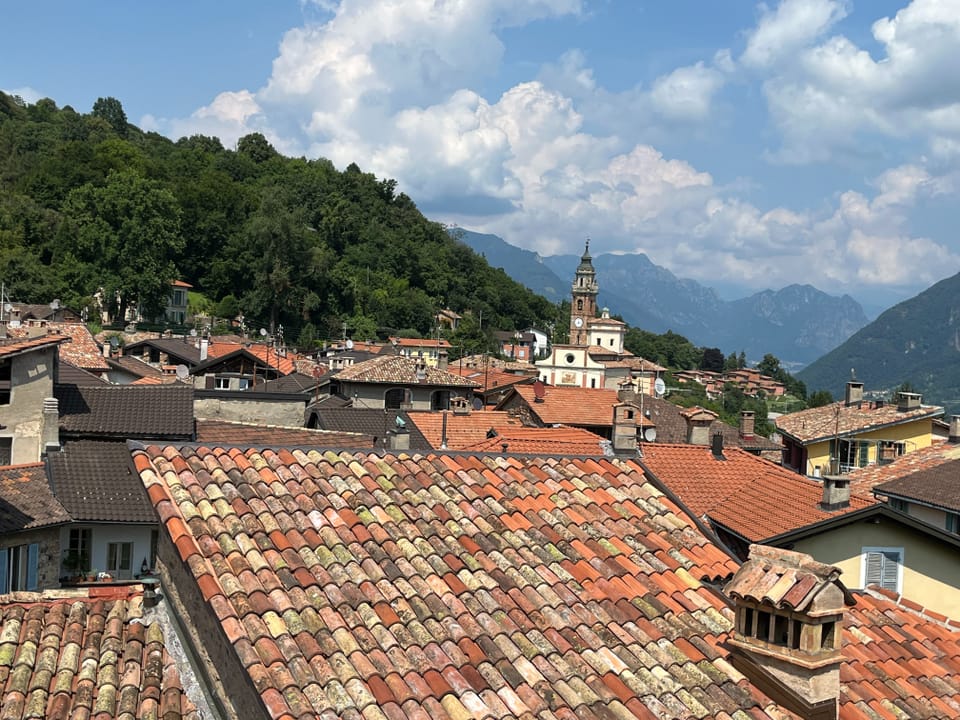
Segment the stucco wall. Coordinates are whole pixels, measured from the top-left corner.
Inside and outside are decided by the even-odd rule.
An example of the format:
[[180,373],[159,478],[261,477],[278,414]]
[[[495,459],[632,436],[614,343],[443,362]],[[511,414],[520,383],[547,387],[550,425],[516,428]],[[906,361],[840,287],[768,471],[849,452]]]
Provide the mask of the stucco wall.
[[793,549],[812,555],[816,560],[840,567],[843,572],[840,580],[850,588],[862,588],[862,547],[903,548],[902,594],[923,606],[952,617],[960,617],[960,564],[956,560],[959,550],[887,518],[880,518],[879,524],[859,522],[797,542]]
[[[63,527],[60,534],[59,542],[64,549],[69,548],[70,528],[86,528],[91,530],[91,553],[88,570],[107,571],[108,543],[133,543],[131,562],[131,577],[138,575],[142,564],[146,558],[148,565],[152,565],[151,548],[151,532],[157,529],[158,525],[111,524],[96,525],[75,524]],[[114,579],[130,579],[119,577]]]
[[[874,443],[881,441],[903,442],[906,446],[906,454],[929,446],[932,441],[932,421],[929,417],[916,421],[892,426],[857,435],[853,438],[842,438],[847,439],[865,440]],[[808,447],[808,454],[807,473],[813,474],[815,467],[819,466],[824,474],[829,464],[830,439],[813,444]],[[873,464],[877,462],[877,448],[875,444],[870,445],[868,457],[868,463]]]
[[43,399],[53,397],[53,373],[56,360],[54,347],[28,353],[12,358],[11,371],[11,403],[0,407],[0,424],[7,426],[0,433],[0,437],[13,437],[12,464],[34,463],[39,461],[41,450]]
[[194,414],[197,418],[226,420],[257,424],[300,427],[304,424],[304,400],[298,397],[292,400],[269,400],[209,397],[194,397]]

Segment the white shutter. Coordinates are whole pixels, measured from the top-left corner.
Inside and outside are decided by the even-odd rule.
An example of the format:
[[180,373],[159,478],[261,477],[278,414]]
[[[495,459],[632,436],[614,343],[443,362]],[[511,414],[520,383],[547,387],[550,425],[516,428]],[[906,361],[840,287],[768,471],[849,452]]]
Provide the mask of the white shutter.
[[863,583],[864,587],[874,584],[881,585],[882,581],[883,555],[881,552],[866,552],[864,578]]
[[882,588],[898,592],[899,591],[898,580],[899,553],[895,551],[885,551],[882,553],[883,557]]

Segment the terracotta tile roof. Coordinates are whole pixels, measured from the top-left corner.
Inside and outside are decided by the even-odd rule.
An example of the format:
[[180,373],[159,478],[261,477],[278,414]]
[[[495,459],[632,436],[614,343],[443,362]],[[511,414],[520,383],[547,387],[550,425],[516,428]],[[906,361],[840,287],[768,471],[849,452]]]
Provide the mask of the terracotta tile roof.
[[471,388],[479,387],[477,382],[437,368],[428,366],[422,370],[424,376],[422,380],[417,379],[417,359],[396,355],[384,355],[348,367],[338,372],[336,378],[341,381],[436,386]]
[[[387,352],[391,346],[416,349],[425,349],[434,350],[438,348],[445,349],[453,348],[447,339],[423,338],[425,339],[391,337],[389,345],[385,344],[380,349]],[[354,348],[356,350],[356,343]]]
[[69,342],[60,345],[59,352],[60,359],[82,369],[95,372],[105,372],[110,369],[99,346],[85,324],[78,323],[48,322],[46,326],[49,332],[61,334],[70,338]]
[[528,384],[536,380],[536,375],[507,372],[498,368],[491,367],[486,370],[482,367],[460,367],[454,363],[447,368],[451,373],[474,381],[479,385],[479,389],[485,392],[492,390],[502,390],[517,384]]
[[724,447],[722,460],[715,458],[710,447],[685,444],[662,444],[658,442],[643,444],[641,464],[678,496],[696,516],[706,516],[751,542],[758,542],[802,527],[874,504],[873,497],[852,494],[849,508],[830,512],[820,509],[823,491],[821,484],[754,455],[740,448]]
[[80,385],[84,386],[89,385],[103,385],[110,383],[100,375],[95,374],[77,367],[66,361],[60,361],[58,369],[58,382],[64,384]]
[[879,495],[895,496],[935,506],[949,511],[960,512],[960,487],[957,482],[960,472],[960,459],[956,459],[922,470],[918,470],[912,474],[875,486],[874,491]]
[[228,356],[244,351],[266,365],[277,370],[283,375],[289,375],[297,370],[296,360],[300,357],[291,352],[281,355],[273,347],[263,344],[253,344],[237,346],[224,343],[211,343],[212,352],[208,350],[210,359],[224,359]]
[[60,718],[133,719],[196,720],[199,714],[182,687],[177,665],[167,648],[161,625],[144,619],[142,595],[133,593],[127,585],[105,597],[97,596],[109,588],[90,588],[89,595],[78,592],[18,593],[0,596],[0,693],[3,719]]
[[486,452],[501,453],[506,443],[508,453],[552,456],[556,455],[603,456],[609,444],[605,439],[584,429],[564,426],[542,428],[517,426],[497,427],[497,435],[480,441],[464,448],[473,452]]
[[[150,446],[133,457],[177,549],[259,692],[270,717],[433,718],[711,718],[739,720],[794,717],[767,698],[730,664],[725,645],[732,629],[732,610],[724,597],[697,579],[729,576],[736,568],[633,463],[610,459],[568,460],[438,455],[418,456]],[[960,716],[960,633],[941,616],[920,614],[869,591],[851,596],[842,645],[840,720],[871,718],[948,718]],[[802,593],[785,582],[780,604]]]
[[83,522],[156,523],[157,517],[138,477],[131,473],[129,452],[124,442],[102,442],[85,440],[67,442],[61,451],[49,454],[47,459],[50,482],[58,499],[74,521]]
[[0,533],[16,532],[70,522],[70,516],[54,495],[49,485],[43,463],[0,467]]
[[643,372],[651,372],[655,373],[666,372],[668,369],[649,360],[639,357],[626,357],[620,360],[604,362],[605,367],[610,368],[624,367]]
[[172,376],[156,375],[157,376],[144,376],[128,384],[131,385],[142,386],[147,385],[161,385],[178,381],[177,380],[176,375]]
[[286,446],[313,447],[330,447],[334,446],[364,448],[374,448],[373,437],[369,434],[345,432],[263,424],[253,424],[215,419],[198,419],[196,419],[197,442],[217,444],[281,447]]
[[810,555],[754,544],[750,546],[750,555],[735,576],[724,588],[725,594],[735,599],[747,599],[759,603],[767,603],[776,608],[809,613],[813,602],[826,586],[834,584],[842,572],[836,567],[815,561]]
[[49,346],[54,346],[66,342],[66,338],[59,336],[42,336],[33,338],[21,337],[9,337],[6,339],[0,339],[0,357],[9,357],[33,351],[37,349]]
[[[612,427],[613,406],[618,402],[617,390],[557,386],[546,387],[543,402],[535,402],[535,391],[532,385],[516,385],[512,390],[523,399],[542,423],[547,425],[562,424],[585,427]],[[645,414],[637,419],[645,427],[648,419],[656,427],[658,443],[684,443],[687,437],[687,424],[682,415],[682,408],[664,399],[644,395],[642,403]],[[762,450],[781,450],[782,446],[759,435],[755,435],[750,438],[741,438],[738,429],[717,419],[710,427],[710,434],[722,433],[725,445]],[[509,395],[497,407],[505,406],[511,401]]]
[[396,427],[395,419],[399,416],[405,422],[409,435],[410,450],[428,451],[434,449],[405,411],[312,405],[311,414],[318,428],[329,431],[354,432],[372,436],[377,446],[383,446],[388,433]]
[[960,445],[947,442],[939,442],[930,446],[910,452],[896,458],[890,464],[875,464],[852,470],[847,476],[854,490],[866,495],[875,487],[890,481],[905,478],[915,473],[931,469],[945,463],[960,459]]
[[444,420],[446,424],[446,447],[450,449],[465,449],[485,439],[492,428],[510,425],[520,425],[519,420],[502,411],[473,411],[462,415],[451,411],[437,412],[409,412],[408,417],[416,426],[434,449],[440,449],[443,442]]
[[192,385],[173,383],[158,386],[114,385],[97,386],[55,385],[54,392],[59,401],[61,434],[68,436],[107,439],[194,439],[193,404],[194,389]]
[[[772,717],[762,709],[771,703],[727,664],[718,639],[731,628],[732,615],[723,598],[698,579],[728,576],[737,566],[691,526],[690,519],[646,481],[638,465],[605,459],[528,459],[467,456],[407,456],[281,451],[246,452],[202,447],[150,447],[134,459],[175,544],[222,623],[224,633],[257,685],[270,716],[488,718],[527,717]],[[289,668],[289,675],[268,671],[270,662]]]
[[848,406],[843,401],[816,408],[811,408],[775,418],[775,423],[779,431],[805,444],[821,441],[837,435],[844,436],[861,433],[878,428],[926,418],[934,418],[942,415],[944,411],[942,407],[925,405],[913,410],[902,412],[898,410],[896,404],[885,403],[878,408],[875,403],[865,402]]

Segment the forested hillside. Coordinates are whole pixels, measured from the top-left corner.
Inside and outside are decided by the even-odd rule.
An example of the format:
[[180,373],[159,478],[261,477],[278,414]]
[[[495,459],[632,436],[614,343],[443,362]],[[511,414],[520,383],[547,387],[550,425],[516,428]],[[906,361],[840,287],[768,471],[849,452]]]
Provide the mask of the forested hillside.
[[216,303],[222,315],[244,314],[251,322],[270,327],[284,324],[287,340],[339,337],[344,321],[355,338],[372,337],[376,331],[431,333],[436,311],[444,306],[470,315],[464,331],[466,345],[483,343],[477,324],[509,330],[530,325],[548,326],[555,321],[559,308],[523,287],[462,244],[451,239],[440,224],[428,221],[392,179],[379,179],[352,164],[340,172],[328,160],[281,157],[259,133],[242,137],[235,150],[224,148],[218,139],[199,135],[174,141],[128,124],[120,101],[101,98],[87,115],[45,99],[31,105],[0,92],[0,276],[11,299],[23,302],[48,302],[55,296],[74,309],[89,306],[98,290],[118,315],[133,302],[155,311],[163,307],[171,279],[183,279]]

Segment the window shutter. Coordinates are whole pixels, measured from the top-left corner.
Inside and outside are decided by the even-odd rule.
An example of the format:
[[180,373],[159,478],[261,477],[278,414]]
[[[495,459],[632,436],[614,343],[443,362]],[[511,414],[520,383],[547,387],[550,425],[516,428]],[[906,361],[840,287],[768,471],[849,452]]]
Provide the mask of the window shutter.
[[897,552],[884,551],[882,554],[883,558],[882,587],[889,590],[899,592],[898,583],[898,567],[900,558]]
[[26,588],[29,591],[38,591],[38,575],[39,547],[39,543],[32,543],[28,546],[27,559]]
[[0,593],[5,593],[9,592],[10,584],[10,579],[8,576],[8,558],[9,550],[5,548],[0,550]]
[[864,467],[868,464],[869,452],[869,444],[865,442],[859,442],[859,456],[858,467]]
[[958,531],[957,524],[957,516],[955,513],[951,513],[947,512],[946,515],[946,531],[955,533]]
[[881,586],[882,578],[883,554],[879,552],[866,552],[864,586],[865,587],[873,584]]

